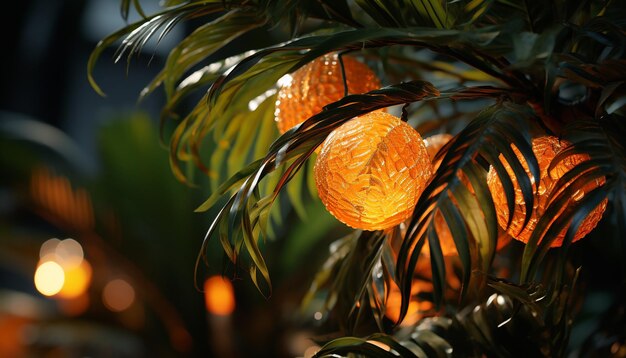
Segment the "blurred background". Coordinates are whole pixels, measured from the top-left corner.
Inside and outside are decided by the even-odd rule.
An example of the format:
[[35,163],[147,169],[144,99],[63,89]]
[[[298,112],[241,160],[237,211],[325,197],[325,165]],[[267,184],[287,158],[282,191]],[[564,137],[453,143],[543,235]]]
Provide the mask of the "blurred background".
[[[194,24],[181,24],[159,43],[147,46],[140,56],[129,63],[113,63],[115,46],[110,47],[97,64],[94,75],[108,97],[99,97],[87,83],[87,59],[98,41],[125,25],[116,0],[35,0],[16,2],[1,15],[5,35],[0,103],[0,298],[0,357],[36,356],[40,357],[297,356],[311,346],[309,327],[313,314],[298,315],[298,304],[328,248],[328,239],[323,235],[336,224],[317,203],[311,208],[318,230],[306,230],[307,224],[294,216],[289,234],[298,240],[268,241],[265,247],[275,288],[269,300],[258,292],[245,273],[236,272],[222,256],[222,249],[215,241],[208,246],[209,264],[194,281],[195,261],[214,212],[198,214],[192,211],[209,196],[208,186],[188,187],[175,180],[169,167],[167,149],[159,142],[159,113],[163,100],[159,91],[138,104],[139,92],[162,67],[169,49],[192,29]],[[262,44],[266,34],[235,43],[223,50],[237,52],[251,43]],[[146,14],[158,11],[158,2],[144,2]],[[203,287],[210,287],[213,296],[203,294]],[[229,280],[212,277],[224,273]],[[317,246],[321,255],[310,255]],[[306,256],[307,266],[297,265]]]

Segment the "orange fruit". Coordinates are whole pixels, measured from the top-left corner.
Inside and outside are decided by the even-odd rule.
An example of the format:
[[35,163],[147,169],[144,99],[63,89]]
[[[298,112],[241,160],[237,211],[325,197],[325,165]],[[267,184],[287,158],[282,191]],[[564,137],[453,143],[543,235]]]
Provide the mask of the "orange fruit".
[[[523,227],[525,215],[525,203],[518,183],[508,162],[500,154],[500,159],[513,182],[515,190],[515,207],[511,225],[507,231],[512,237],[523,242],[527,243],[539,220],[544,213],[548,205],[548,200],[558,180],[567,172],[582,162],[590,159],[588,155],[580,154],[573,155],[562,160],[548,173],[549,166],[557,154],[570,145],[567,141],[561,140],[553,136],[544,136],[532,139],[532,149],[538,161],[540,172],[539,189],[534,195],[534,205],[530,220],[527,225]],[[491,167],[487,177],[488,185],[493,197],[499,225],[504,228],[508,221],[509,216],[506,198],[502,185],[493,167]],[[606,208],[607,200],[605,199],[584,219],[574,237],[573,242],[580,240],[595,228]],[[584,195],[604,183],[605,178],[596,180],[580,190],[570,199],[570,203],[581,200]],[[531,174],[527,164],[519,150],[514,147],[514,151],[531,180],[534,191],[536,178]],[[569,224],[558,234],[556,239],[552,242],[551,247],[557,247],[561,246]]]
[[417,131],[397,117],[381,111],[375,111],[348,121],[331,133],[322,145],[314,167],[314,174],[319,196],[329,212],[342,222],[354,228],[366,230],[379,230],[395,226],[410,217],[417,201],[432,173],[431,162],[421,137]]
[[[340,62],[337,53],[325,55],[300,68],[292,74],[287,76],[284,84],[279,89],[276,103],[275,118],[279,130],[281,134],[303,122],[310,117],[322,111],[323,107],[344,97],[345,91]],[[344,65],[348,94],[360,94],[380,88],[380,82],[374,73],[368,66],[349,56],[343,55],[342,60]]]

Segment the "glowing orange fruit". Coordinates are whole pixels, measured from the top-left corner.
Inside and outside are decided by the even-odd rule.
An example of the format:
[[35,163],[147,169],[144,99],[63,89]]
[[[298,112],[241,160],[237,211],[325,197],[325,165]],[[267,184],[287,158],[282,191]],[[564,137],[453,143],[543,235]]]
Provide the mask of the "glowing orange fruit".
[[[337,54],[327,54],[300,68],[292,74],[285,77],[284,83],[279,90],[276,103],[275,118],[281,134],[304,121],[310,117],[322,111],[323,107],[344,97],[345,91],[340,62]],[[368,66],[349,56],[342,56],[348,90],[348,94],[360,94],[380,88],[380,81]]]
[[376,111],[350,120],[332,132],[322,145],[314,167],[314,174],[319,196],[326,207],[337,219],[352,227],[367,230],[378,230],[391,227],[402,222],[410,216],[419,197],[432,173],[430,160],[420,135],[409,125],[392,115],[380,111]]
[[[547,200],[560,177],[564,174],[583,161],[589,160],[589,156],[580,154],[570,156],[559,163],[548,174],[548,169],[554,157],[562,150],[571,144],[552,136],[546,136],[533,139],[532,144],[532,149],[537,159],[540,168],[539,189],[534,196],[533,212],[527,225],[523,228],[525,213],[525,203],[518,183],[511,168],[501,154],[500,159],[512,180],[515,190],[515,208],[511,225],[506,231],[516,239],[527,243],[539,219],[544,213],[547,206]],[[502,185],[493,167],[491,167],[487,177],[488,185],[493,197],[499,225],[504,228],[508,221],[508,210],[506,198]],[[604,200],[584,219],[574,236],[573,241],[579,240],[593,230],[602,216],[608,201]],[[573,202],[581,199],[585,194],[604,183],[604,178],[596,180],[579,191],[569,201]],[[514,147],[513,149],[534,185],[536,179],[531,174],[527,164],[518,149]],[[569,225],[567,225],[558,235],[550,247],[557,247],[561,246]]]

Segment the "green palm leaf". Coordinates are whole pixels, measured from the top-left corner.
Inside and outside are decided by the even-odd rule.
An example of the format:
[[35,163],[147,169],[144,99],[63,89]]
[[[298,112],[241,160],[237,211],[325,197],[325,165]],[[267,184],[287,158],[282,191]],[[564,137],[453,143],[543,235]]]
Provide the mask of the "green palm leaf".
[[[121,0],[120,3],[120,10],[122,18],[127,21],[128,19],[131,4],[131,0]],[[139,0],[132,0],[132,4],[135,9],[140,16],[144,18],[146,17],[146,16],[142,8]]]
[[[237,9],[226,13],[221,17],[198,28],[171,50],[164,67],[148,87],[149,88],[154,88],[164,81],[164,86],[167,97],[169,98],[173,95],[175,86],[178,81],[187,70],[196,64],[205,59],[219,49],[232,41],[241,35],[264,24],[264,20],[258,16],[255,12]],[[144,91],[143,95],[148,94]]]
[[193,3],[183,4],[144,18],[114,33],[99,41],[89,58],[87,66],[88,79],[91,85],[100,95],[105,96],[104,92],[98,85],[93,75],[96,62],[106,48],[110,46],[120,39],[124,38],[114,57],[116,62],[120,60],[127,52],[129,62],[133,54],[138,54],[151,37],[159,32],[159,39],[165,36],[178,23],[184,19],[192,19],[221,11],[224,9],[222,1],[217,1],[213,3],[209,2]]

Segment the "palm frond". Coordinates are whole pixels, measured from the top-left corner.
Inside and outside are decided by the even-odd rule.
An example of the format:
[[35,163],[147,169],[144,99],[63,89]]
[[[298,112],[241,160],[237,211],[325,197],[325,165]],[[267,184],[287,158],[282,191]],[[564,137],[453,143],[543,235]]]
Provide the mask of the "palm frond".
[[[260,50],[244,58],[222,75],[225,66],[217,66],[195,73],[190,81],[185,80],[174,93],[171,102],[165,107],[169,114],[173,106],[192,87],[212,83],[208,93],[178,125],[170,140],[171,164],[175,174],[182,182],[187,179],[181,164],[192,160],[195,165],[211,177],[215,177],[217,173],[210,173],[202,157],[203,147],[206,137],[212,134],[214,138],[220,138],[224,132],[233,122],[234,117],[248,111],[249,104],[257,98],[272,92],[278,79],[323,54],[335,51],[353,51],[366,47],[378,47],[399,44],[420,47],[426,47],[436,52],[458,55],[459,59],[477,66],[497,81],[512,83],[518,81],[518,77],[498,68],[496,60],[481,53],[475,56],[466,51],[466,43],[484,42],[498,35],[498,29],[484,29],[473,33],[448,30],[435,31],[419,28],[405,30],[391,29],[377,29],[345,31],[328,35],[311,36],[294,40],[277,47],[272,47]],[[225,157],[224,153],[212,158]]]
[[422,358],[428,356],[416,354],[414,349],[410,349],[390,336],[382,334],[374,334],[365,338],[349,337],[339,338],[328,343],[321,348],[314,356],[319,358],[328,357],[338,357],[350,356],[350,354],[357,354],[368,357],[418,357]]
[[[130,11],[131,4],[131,0],[121,0],[120,3],[120,11],[122,18],[126,21],[128,21],[128,19]],[[134,8],[141,17],[145,18],[146,16],[139,0],[132,0],[132,4]]]
[[[170,52],[164,67],[148,87],[149,88],[155,88],[163,81],[166,94],[169,99],[172,96],[177,82],[188,69],[205,59],[219,49],[232,41],[241,35],[264,24],[264,19],[260,18],[256,12],[252,11],[246,11],[242,9],[237,9],[228,12],[219,18],[199,27],[173,49]],[[149,91],[144,91],[142,95],[149,93]]]
[[[490,192],[486,185],[485,176],[485,168],[480,166],[481,161],[493,165],[503,183],[509,204],[509,213],[513,212],[514,194],[512,183],[498,156],[502,155],[513,169],[516,181],[520,183],[527,210],[526,222],[531,218],[529,213],[533,204],[533,188],[529,178],[513,151],[511,144],[515,145],[526,159],[533,174],[538,175],[539,169],[530,145],[529,128],[535,115],[528,107],[501,102],[485,110],[462,131],[458,134],[449,147],[441,165],[420,197],[417,204],[398,258],[397,275],[400,281],[403,297],[408,297],[413,273],[415,270],[422,246],[428,241],[431,254],[435,300],[440,305],[445,285],[445,267],[434,224],[433,217],[439,210],[445,219],[447,225],[453,235],[463,267],[463,293],[467,290],[472,270],[488,272],[494,255],[497,238],[497,221]],[[475,193],[469,192],[469,188],[463,183],[458,175],[461,171],[466,175]],[[405,314],[408,307],[408,301],[403,300],[401,318]]]
[[566,284],[552,282],[549,286],[535,284],[520,286],[500,280],[489,279],[488,285],[496,291],[478,305],[461,311],[455,318],[467,334],[477,342],[483,354],[507,357],[520,356],[532,356],[543,357],[562,356],[566,351],[574,310],[575,287],[578,277],[579,270],[576,270]]
[[[93,72],[97,61],[105,50],[119,40],[123,39],[114,56],[115,62],[119,61],[126,53],[128,61],[135,55],[140,53],[146,43],[154,36],[158,33],[158,41],[170,32],[173,27],[181,21],[205,16],[223,11],[225,3],[222,1],[215,1],[213,2],[193,2],[179,5],[149,16],[142,19],[121,29],[99,41],[95,48],[90,55],[87,65],[88,80],[96,92],[103,96],[104,92],[99,86],[93,76]],[[126,8],[123,4],[123,12]]]
[[343,337],[332,340],[322,346],[316,357],[344,357],[353,356],[396,357],[458,357],[491,356],[512,357],[521,355],[542,357],[561,356],[565,353],[566,345],[569,335],[574,307],[575,288],[579,270],[575,270],[567,284],[553,283],[548,287],[538,284],[519,286],[506,281],[489,278],[487,282],[493,293],[460,309],[458,313],[450,316],[426,317],[412,327],[395,331],[391,334],[378,333],[361,338],[353,337]]
[[[626,186],[626,150],[623,141],[626,131],[622,122],[623,118],[616,116],[609,116],[602,120],[576,120],[566,127],[565,136],[572,141],[573,146],[561,152],[552,162],[551,167],[573,155],[583,153],[590,156],[590,160],[580,163],[559,179],[552,193],[546,212],[540,219],[525,249],[522,268],[522,279],[532,279],[538,264],[545,255],[551,242],[561,230],[568,227],[563,246],[568,247],[582,221],[603,201],[609,199],[615,208],[613,214],[620,225],[624,222],[624,194]],[[580,200],[572,202],[571,198],[585,187],[600,180],[605,181],[602,185],[590,191]]]

